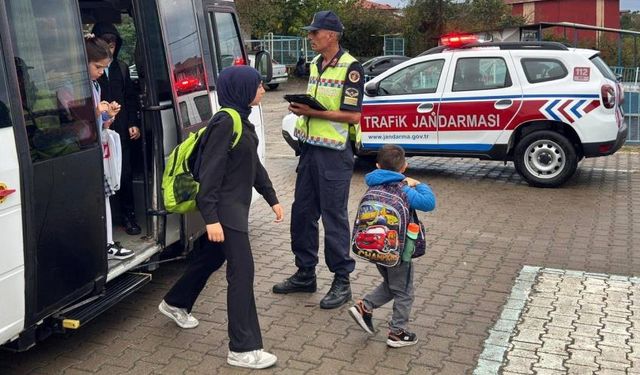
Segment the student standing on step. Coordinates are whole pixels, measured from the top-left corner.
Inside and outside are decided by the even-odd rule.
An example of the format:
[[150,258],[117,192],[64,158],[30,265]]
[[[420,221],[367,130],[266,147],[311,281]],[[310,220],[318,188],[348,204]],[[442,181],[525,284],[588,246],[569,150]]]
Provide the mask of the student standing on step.
[[93,30],[94,35],[107,43],[112,54],[112,61],[98,80],[101,88],[102,99],[109,102],[114,101],[121,104],[121,109],[119,114],[114,120],[110,128],[120,135],[122,151],[122,167],[120,188],[117,195],[120,205],[123,225],[127,234],[132,235],[137,235],[141,233],[141,229],[136,220],[134,198],[131,154],[135,145],[134,142],[140,138],[140,134],[138,114],[138,104],[137,93],[130,78],[128,66],[122,61],[118,59],[118,54],[122,46],[123,41],[114,25],[100,22],[94,25]]

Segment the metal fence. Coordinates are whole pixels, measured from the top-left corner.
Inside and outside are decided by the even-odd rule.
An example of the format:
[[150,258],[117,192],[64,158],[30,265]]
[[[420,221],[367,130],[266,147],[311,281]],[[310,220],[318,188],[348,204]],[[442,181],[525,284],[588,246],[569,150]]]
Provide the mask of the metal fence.
[[270,33],[266,35],[264,39],[247,40],[246,43],[249,44],[248,49],[250,51],[265,50],[269,51],[273,59],[284,65],[295,66],[298,60],[301,56],[305,58],[306,61],[309,61],[316,55],[310,47],[307,38],[291,36],[281,36]]
[[396,55],[405,56],[405,42],[404,38],[400,37],[396,37],[384,35],[384,50],[383,55]]
[[622,106],[625,113],[625,119],[629,127],[629,133],[626,144],[640,145],[640,87],[639,83],[640,77],[640,67],[632,67],[612,66],[611,68],[623,85],[625,92],[624,102]]
[[629,132],[627,140],[627,144],[640,145],[640,92],[636,91],[631,91],[625,90],[625,99],[623,104],[623,108],[625,113],[625,119],[629,128]]
[[616,76],[620,78],[623,83],[632,83],[637,84],[640,77],[640,67],[632,68],[630,67],[614,66],[610,68]]

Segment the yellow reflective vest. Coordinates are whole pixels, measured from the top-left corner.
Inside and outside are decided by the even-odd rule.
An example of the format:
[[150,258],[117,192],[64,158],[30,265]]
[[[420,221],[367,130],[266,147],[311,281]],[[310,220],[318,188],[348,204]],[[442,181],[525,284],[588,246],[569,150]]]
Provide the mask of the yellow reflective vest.
[[[310,76],[308,84],[307,93],[314,97],[329,110],[334,111],[340,110],[343,89],[349,66],[357,60],[345,51],[335,65],[328,65],[320,75],[317,66],[320,55],[315,58],[310,65]],[[314,145],[339,150],[344,150],[349,139],[349,123],[332,121],[313,117],[300,116],[296,123],[294,134],[300,141]]]

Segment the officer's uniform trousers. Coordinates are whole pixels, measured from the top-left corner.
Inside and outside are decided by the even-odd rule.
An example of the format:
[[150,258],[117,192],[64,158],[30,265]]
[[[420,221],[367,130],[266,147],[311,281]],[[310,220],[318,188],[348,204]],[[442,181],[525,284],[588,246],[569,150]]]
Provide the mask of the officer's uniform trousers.
[[341,151],[303,143],[298,166],[294,200],[292,207],[291,222],[292,251],[295,255],[295,263],[298,268],[310,268],[318,265],[319,236],[318,221],[321,216],[325,235],[324,250],[325,261],[330,271],[338,275],[348,276],[354,269],[356,263],[350,256],[350,240],[351,236],[347,208],[350,183],[353,172],[354,160],[353,152],[349,142],[346,149]]

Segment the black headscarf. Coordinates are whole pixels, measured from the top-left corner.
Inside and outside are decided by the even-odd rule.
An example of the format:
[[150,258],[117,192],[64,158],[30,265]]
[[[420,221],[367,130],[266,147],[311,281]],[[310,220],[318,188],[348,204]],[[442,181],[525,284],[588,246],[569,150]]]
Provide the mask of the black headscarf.
[[238,111],[242,118],[247,118],[251,112],[250,104],[256,96],[256,93],[261,81],[261,77],[258,71],[250,66],[242,65],[228,67],[222,70],[218,78],[217,85],[217,89],[218,101],[222,107],[232,108]]

